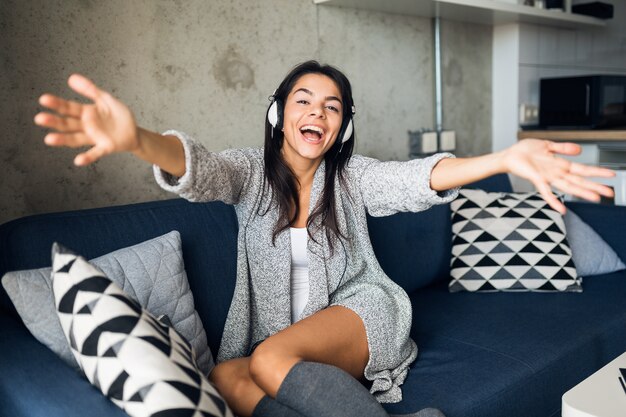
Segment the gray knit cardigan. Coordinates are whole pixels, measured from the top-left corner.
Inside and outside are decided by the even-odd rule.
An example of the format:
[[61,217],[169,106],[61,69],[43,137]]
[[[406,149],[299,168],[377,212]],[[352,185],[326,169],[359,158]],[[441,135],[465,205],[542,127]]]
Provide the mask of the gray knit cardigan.
[[[417,358],[417,346],[410,337],[412,311],[410,301],[405,291],[384,274],[370,244],[366,220],[366,212],[373,216],[384,216],[403,211],[417,212],[454,199],[458,193],[457,188],[439,194],[430,188],[430,174],[434,165],[443,158],[454,155],[442,153],[424,159],[405,162],[384,162],[356,155],[351,158],[346,167],[347,189],[343,188],[337,178],[335,186],[336,209],[340,230],[348,237],[347,241],[335,242],[332,256],[327,238],[318,221],[309,228],[312,235],[307,244],[310,282],[309,297],[301,319],[332,305],[346,306],[360,316],[366,329],[370,357],[363,375],[372,382],[371,393],[381,402],[399,402],[402,398],[400,386],[406,378],[410,364]],[[191,201],[220,201],[234,205],[239,224],[236,285],[217,357],[218,362],[249,355],[255,344],[291,325],[290,283],[291,253],[290,232],[286,230],[278,235],[272,245],[272,234],[279,215],[276,205],[272,205],[270,193],[263,193],[264,162],[263,149],[226,150],[218,153],[210,152],[198,142],[179,131],[166,131],[182,140],[184,148],[187,171],[181,178],[174,177],[154,166],[156,181],[163,188]],[[323,190],[325,166],[323,161],[315,173],[310,198],[309,212],[313,210]]]

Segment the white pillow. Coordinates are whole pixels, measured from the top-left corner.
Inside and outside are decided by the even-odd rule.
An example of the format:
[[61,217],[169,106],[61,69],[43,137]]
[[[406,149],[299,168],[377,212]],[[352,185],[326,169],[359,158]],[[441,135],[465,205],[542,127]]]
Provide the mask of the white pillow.
[[55,305],[64,333],[68,340],[73,354],[88,380],[117,405],[133,417],[170,413],[178,415],[234,416],[226,403],[195,364],[195,354],[189,343],[172,328],[162,323],[125,294],[120,288],[86,260],[55,243],[53,247],[52,283]]
[[578,275],[572,259],[572,252],[567,242],[563,218],[544,201],[538,193],[491,193],[480,190],[463,189],[456,200],[451,203],[452,215],[452,247],[450,291],[530,291],[547,292],[551,291],[582,292],[582,280]]

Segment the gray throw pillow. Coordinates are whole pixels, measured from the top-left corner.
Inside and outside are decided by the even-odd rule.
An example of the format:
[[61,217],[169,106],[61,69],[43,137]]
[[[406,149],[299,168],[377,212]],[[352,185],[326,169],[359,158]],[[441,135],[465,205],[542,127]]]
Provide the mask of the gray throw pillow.
[[613,250],[592,228],[570,209],[566,213],[564,218],[568,241],[572,250],[572,257],[577,270],[578,274],[585,277],[594,275],[605,274],[621,270],[626,268],[626,266]]
[[[95,265],[127,294],[155,316],[167,316],[174,328],[187,339],[196,351],[199,369],[207,376],[214,365],[213,359],[207,343],[207,337],[199,316],[195,309],[193,298],[188,282],[183,263],[180,235],[176,230],[164,235],[102,256],[90,262]],[[34,337],[60,356],[69,365],[78,370],[78,365],[70,350],[56,313],[51,286],[51,268],[9,272],[2,279],[2,283],[24,323]]]

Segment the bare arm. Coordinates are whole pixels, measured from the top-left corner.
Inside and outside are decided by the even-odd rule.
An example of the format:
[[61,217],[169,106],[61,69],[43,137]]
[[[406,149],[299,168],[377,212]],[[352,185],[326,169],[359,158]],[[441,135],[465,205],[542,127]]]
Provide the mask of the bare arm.
[[450,158],[442,159],[434,168],[431,175],[431,188],[436,191],[442,191],[469,184],[493,175],[506,172],[506,169],[504,165],[502,152],[498,152],[470,158]]
[[130,152],[141,159],[158,166],[175,176],[181,177],[186,171],[183,147],[178,138],[174,136],[164,136],[137,126],[132,113],[126,105],[107,92],[98,88],[92,81],[76,73],[68,79],[69,86],[78,93],[92,100],[93,103],[85,104],[63,99],[50,94],[41,95],[39,103],[57,113],[41,112],[35,116],[35,124],[56,130],[46,136],[43,141],[50,146],[84,147],[89,146],[91,148],[75,156],[74,163],[79,166],[88,165],[109,154],[121,152]]
[[614,195],[613,190],[608,187],[589,180],[584,177],[611,177],[616,174],[611,170],[572,162],[557,156],[555,154],[574,155],[580,154],[580,146],[572,143],[557,143],[549,141],[534,139],[526,139],[502,151],[477,157],[469,158],[445,159],[440,161],[434,168],[431,175],[431,186],[433,190],[441,191],[468,184],[499,173],[511,173],[530,181],[553,209],[565,214],[565,207],[552,192],[551,186],[563,192],[592,201],[598,201],[601,195],[610,197]]
[[186,169],[184,152],[182,144],[176,136],[170,135],[163,135],[140,128],[137,128],[138,134],[139,147],[132,153],[139,158],[150,163],[158,166],[163,170],[177,177],[182,177],[185,173]]

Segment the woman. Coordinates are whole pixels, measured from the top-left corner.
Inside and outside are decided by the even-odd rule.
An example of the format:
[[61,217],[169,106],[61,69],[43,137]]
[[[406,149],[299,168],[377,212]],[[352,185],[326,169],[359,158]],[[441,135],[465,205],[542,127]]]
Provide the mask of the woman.
[[[237,281],[217,360],[210,377],[238,415],[290,415],[299,402],[290,400],[291,387],[322,377],[330,384],[339,377],[324,377],[332,365],[372,385],[370,391],[379,402],[401,401],[401,386],[418,349],[409,336],[412,309],[406,293],[383,273],[375,258],[367,233],[366,212],[378,217],[400,211],[418,211],[456,198],[458,187],[497,173],[509,172],[530,180],[552,208],[564,214],[565,206],[552,194],[551,185],[565,192],[594,201],[613,194],[608,187],[586,180],[586,176],[613,176],[613,171],[571,163],[554,155],[558,153],[573,155],[581,151],[577,145],[536,140],[524,140],[503,151],[473,158],[455,158],[450,154],[439,154],[425,159],[405,162],[382,162],[352,154],[354,135],[352,120],[354,112],[350,82],[339,70],[310,60],[294,68],[275,91],[266,121],[265,148],[210,152],[181,132],[169,131],[162,135],[137,127],[129,108],[82,76],[71,75],[69,86],[95,103],[86,105],[45,94],[39,102],[60,114],[40,113],[35,118],[36,124],[57,130],[44,137],[49,146],[92,147],[75,158],[75,165],[84,166],[114,152],[130,152],[154,165],[156,179],[162,187],[193,201],[220,200],[235,206],[239,222]],[[378,403],[361,400],[370,415],[385,415]],[[348,382],[325,388],[329,395],[340,391]],[[301,414],[322,415],[322,411],[299,410]]]

